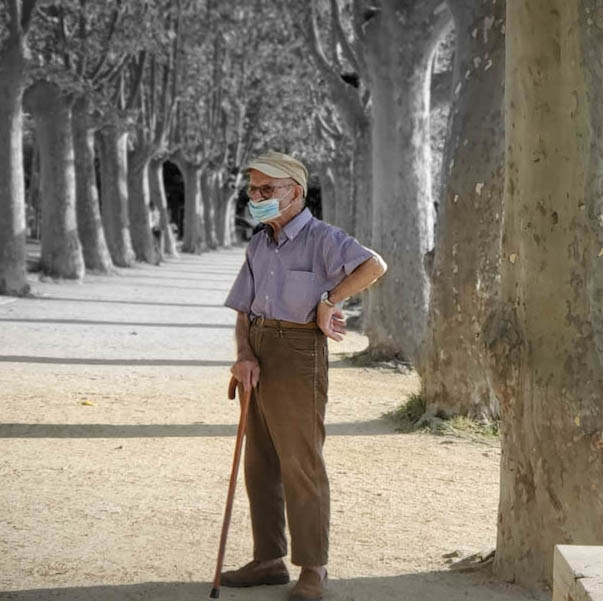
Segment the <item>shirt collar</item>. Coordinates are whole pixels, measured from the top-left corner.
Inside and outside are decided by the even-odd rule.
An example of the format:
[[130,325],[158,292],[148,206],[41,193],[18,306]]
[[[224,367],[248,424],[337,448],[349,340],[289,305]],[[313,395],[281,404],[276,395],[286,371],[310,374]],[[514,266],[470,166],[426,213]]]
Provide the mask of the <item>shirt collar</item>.
[[286,224],[282,230],[289,240],[294,240],[299,233],[312,218],[312,214],[307,207],[303,211]]

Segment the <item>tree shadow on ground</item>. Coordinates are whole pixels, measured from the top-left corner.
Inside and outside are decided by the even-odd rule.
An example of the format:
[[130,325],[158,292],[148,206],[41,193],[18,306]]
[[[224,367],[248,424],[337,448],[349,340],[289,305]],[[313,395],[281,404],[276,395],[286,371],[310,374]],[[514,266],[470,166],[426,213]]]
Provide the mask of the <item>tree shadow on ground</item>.
[[10,355],[0,356],[0,362],[15,363],[48,364],[73,365],[97,365],[120,366],[161,366],[184,367],[231,367],[233,363],[232,359],[228,361],[214,360],[144,359],[108,359],[86,358],[54,357]]
[[87,320],[81,319],[65,319],[47,318],[43,319],[21,318],[0,318],[0,322],[15,323],[49,324],[68,325],[81,325],[86,326],[90,325],[107,326],[147,327],[201,328],[214,329],[227,329],[232,330],[236,326],[228,324],[185,323],[144,322],[112,321]]
[[[177,277],[170,275],[174,272],[169,271],[162,274],[154,274],[150,275],[134,273],[130,273],[122,274],[122,277],[138,281],[139,280],[150,280],[157,282],[175,281],[201,283],[231,283],[237,273],[213,273],[212,276],[222,275],[226,276],[224,278],[202,277],[192,278],[194,277]],[[199,275],[203,275],[201,272]]]
[[[99,365],[122,366],[161,366],[184,367],[231,367],[234,360],[210,360],[176,359],[109,359],[89,358],[67,357],[55,357],[19,355],[0,355],[0,362],[7,363],[54,364],[67,365]],[[353,367],[344,362],[336,361],[329,364],[330,369],[345,368]]]
[[73,302],[77,302],[99,304],[119,304],[130,305],[153,306],[171,307],[192,308],[197,308],[230,309],[222,304],[183,303],[147,301],[120,299],[79,298],[71,297],[44,296],[33,297],[32,300],[44,301]]
[[[155,278],[155,283],[125,281],[125,277],[123,280],[110,280],[111,287],[120,286],[130,287],[134,290],[141,287],[152,288],[156,290],[165,288],[172,290],[194,291],[196,290],[210,292],[219,292],[226,293],[230,291],[231,286],[220,288],[201,286],[175,286],[167,284],[163,285]],[[89,286],[105,284],[107,282],[99,282],[92,280],[84,282]]]
[[240,269],[242,262],[235,265],[231,265],[232,269],[227,265],[225,269],[220,267],[215,269],[209,269],[205,265],[203,269],[195,270],[190,270],[180,269],[171,265],[166,268],[166,273],[188,274],[199,275],[220,275],[224,274],[229,275],[237,275]]
[[[234,437],[237,433],[237,424],[231,424],[57,424],[7,423],[0,425],[0,438],[155,438],[162,437],[166,438],[189,437]],[[391,423],[378,419],[361,422],[346,422],[327,424],[326,428],[328,436],[356,436],[391,435],[395,434]]]
[[[484,575],[451,573],[442,571],[382,577],[363,577],[347,579],[330,579],[325,601],[505,601],[549,600],[550,594],[541,591],[531,592],[513,585],[491,580]],[[139,584],[73,587],[8,591],[0,594],[0,599],[15,601],[197,601],[208,598],[212,585],[208,582],[147,582]],[[221,588],[220,599],[248,601],[284,601],[292,584],[284,586],[260,587],[244,589]]]

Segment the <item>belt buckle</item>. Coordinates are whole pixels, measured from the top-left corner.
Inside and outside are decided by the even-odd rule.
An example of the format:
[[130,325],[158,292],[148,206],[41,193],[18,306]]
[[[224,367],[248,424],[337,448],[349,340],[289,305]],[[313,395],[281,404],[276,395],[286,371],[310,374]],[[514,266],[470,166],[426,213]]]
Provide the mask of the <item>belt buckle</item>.
[[256,322],[258,322],[258,324],[261,328],[263,326],[265,321],[265,317],[263,316],[256,318]]

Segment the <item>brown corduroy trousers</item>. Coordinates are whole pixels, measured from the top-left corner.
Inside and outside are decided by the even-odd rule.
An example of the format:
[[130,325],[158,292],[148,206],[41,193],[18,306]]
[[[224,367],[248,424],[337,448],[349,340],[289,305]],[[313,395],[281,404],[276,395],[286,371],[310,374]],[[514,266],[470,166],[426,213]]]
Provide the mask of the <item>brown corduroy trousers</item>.
[[287,555],[285,531],[285,505],[291,540],[291,563],[300,566],[326,565],[328,558],[329,515],[329,486],[322,451],[325,438],[324,421],[328,382],[328,365],[326,337],[317,327],[293,327],[289,322],[273,322],[261,326],[257,319],[250,329],[250,342],[262,368],[259,383],[252,394],[245,451],[245,478],[250,504],[254,544],[254,560],[267,560]]

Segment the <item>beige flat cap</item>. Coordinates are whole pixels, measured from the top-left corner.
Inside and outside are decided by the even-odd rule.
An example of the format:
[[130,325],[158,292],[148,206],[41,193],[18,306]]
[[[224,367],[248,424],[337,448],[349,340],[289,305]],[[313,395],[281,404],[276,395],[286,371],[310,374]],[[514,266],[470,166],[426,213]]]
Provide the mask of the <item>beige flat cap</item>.
[[273,151],[269,151],[249,163],[245,169],[246,171],[253,169],[261,172],[273,178],[291,178],[303,187],[305,197],[307,194],[307,186],[308,172],[305,166],[301,162],[289,155]]

